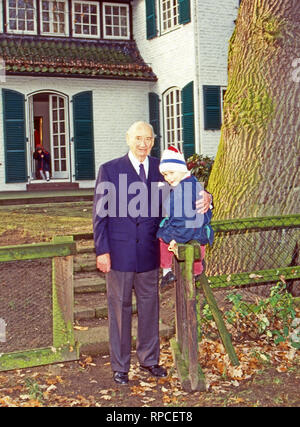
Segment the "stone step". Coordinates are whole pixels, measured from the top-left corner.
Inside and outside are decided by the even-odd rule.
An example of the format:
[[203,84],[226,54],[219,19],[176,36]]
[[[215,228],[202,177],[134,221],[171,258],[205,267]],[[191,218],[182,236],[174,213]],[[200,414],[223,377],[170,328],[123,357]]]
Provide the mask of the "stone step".
[[[90,327],[86,330],[75,330],[75,339],[79,345],[80,351],[80,355],[88,355],[92,356],[101,355],[105,355],[109,354],[109,343],[108,324],[108,320],[100,320],[99,325]],[[159,328],[161,337],[169,338],[174,335],[174,327],[170,326],[160,323]],[[134,317],[132,323],[132,348],[134,349],[136,344],[137,326],[137,319],[138,318]]]
[[74,271],[75,273],[86,272],[97,272],[96,263],[96,258],[94,253],[88,253],[84,252],[84,253],[75,256],[74,259]]
[[90,239],[83,239],[85,238],[80,239],[79,240],[77,236],[75,238],[77,254],[79,255],[86,254],[93,254],[95,260],[95,252],[94,241]]
[[[74,314],[74,320],[77,321],[91,319],[100,319],[107,318],[108,315],[107,300],[106,294],[100,293],[83,293],[76,295],[75,299]],[[136,299],[133,293],[132,300],[132,307],[133,313],[136,313]]]
[[106,292],[106,285],[105,278],[100,274],[96,271],[95,274],[75,274],[74,277],[74,292],[75,294],[86,293],[91,292],[89,293],[100,292]]
[[53,181],[45,182],[41,180],[40,182],[32,183],[26,185],[27,192],[28,191],[50,191],[57,190],[61,191],[70,190],[78,190],[79,188],[79,183],[61,182]]

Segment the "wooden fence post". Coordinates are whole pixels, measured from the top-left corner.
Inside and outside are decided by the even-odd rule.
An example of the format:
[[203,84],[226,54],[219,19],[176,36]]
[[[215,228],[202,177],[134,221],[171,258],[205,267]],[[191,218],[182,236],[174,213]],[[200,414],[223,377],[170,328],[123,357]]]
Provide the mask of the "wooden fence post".
[[196,307],[196,289],[193,275],[194,249],[193,245],[185,245],[184,251],[181,250],[180,258],[185,260],[181,263],[175,260],[175,267],[177,280],[176,285],[176,339],[171,339],[171,346],[177,370],[183,389],[189,391],[206,391],[205,378],[198,360],[198,335]]
[[[52,270],[53,300],[53,343],[54,347],[58,347],[68,345],[74,348],[75,342],[73,328],[73,312],[74,302],[73,279],[73,255],[62,257],[54,257],[52,261]],[[54,243],[66,242],[66,237],[62,238],[58,237],[53,238]]]
[[[191,243],[183,245],[178,245],[175,261],[175,272],[177,280],[176,285],[176,338],[171,339],[171,345],[173,356],[181,384],[184,390],[191,391],[206,391],[204,374],[198,361],[198,324],[196,304],[196,288],[194,274],[194,260],[200,258],[201,254],[200,248],[198,243],[189,242]],[[231,341],[230,335],[227,330],[217,303],[211,290],[205,272],[200,275],[199,281],[208,304],[210,307],[224,346],[229,356],[231,363],[236,366],[240,364]]]

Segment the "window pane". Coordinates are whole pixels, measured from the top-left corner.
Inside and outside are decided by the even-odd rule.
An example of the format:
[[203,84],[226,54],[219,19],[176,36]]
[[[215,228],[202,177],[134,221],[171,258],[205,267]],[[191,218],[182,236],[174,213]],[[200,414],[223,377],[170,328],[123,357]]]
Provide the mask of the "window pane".
[[[75,2],[75,11],[78,12],[74,14],[76,24],[75,27],[75,34],[89,36],[99,36],[98,20],[99,10],[98,4],[92,4],[86,1],[80,2]],[[80,10],[79,8],[80,5]]]
[[111,6],[105,5],[104,10],[105,29],[105,33],[108,37],[112,36],[116,38],[121,38],[128,37],[129,33],[128,11],[128,7],[120,6]]
[[168,144],[174,144],[177,148],[181,149],[182,135],[182,128],[181,105],[181,93],[179,89],[175,88],[169,90],[164,96],[163,103],[164,101],[165,121],[165,125],[166,133],[165,138]]

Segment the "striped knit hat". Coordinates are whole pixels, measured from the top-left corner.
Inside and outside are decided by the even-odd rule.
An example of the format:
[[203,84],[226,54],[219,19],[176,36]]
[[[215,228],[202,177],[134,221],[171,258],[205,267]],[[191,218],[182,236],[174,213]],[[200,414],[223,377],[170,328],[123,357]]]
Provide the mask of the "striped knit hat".
[[161,159],[159,169],[161,173],[167,171],[173,171],[188,172],[188,169],[183,155],[176,147],[172,146],[171,145],[168,149],[164,150]]

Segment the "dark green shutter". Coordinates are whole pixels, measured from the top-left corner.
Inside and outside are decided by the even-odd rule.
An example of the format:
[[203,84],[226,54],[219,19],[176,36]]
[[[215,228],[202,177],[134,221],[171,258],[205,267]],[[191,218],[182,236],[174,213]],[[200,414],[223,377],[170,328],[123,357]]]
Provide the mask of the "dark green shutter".
[[25,126],[25,98],[23,94],[12,90],[4,89],[2,91],[3,107],[3,123],[4,137],[5,159],[6,183],[28,182],[27,173],[26,143]]
[[147,39],[151,39],[155,37],[156,37],[157,33],[156,24],[156,8],[155,3],[156,5],[156,0],[146,0],[146,29]]
[[179,23],[181,24],[185,24],[191,21],[190,1],[191,0],[179,0]]
[[150,123],[153,127],[156,136],[153,148],[152,147],[151,155],[155,157],[160,158],[160,124],[159,103],[159,97],[157,94],[153,93],[149,93],[149,113]]
[[194,97],[193,82],[188,83],[182,90],[182,114],[183,136],[183,149],[185,158],[187,158],[195,153],[195,135],[194,112]]
[[91,91],[87,91],[76,94],[73,98],[73,110],[74,132],[75,165],[75,176],[76,180],[91,180],[95,179],[94,143],[93,126],[93,116],[92,93]]
[[220,86],[203,86],[204,102],[204,130],[219,130],[221,127],[221,95]]

